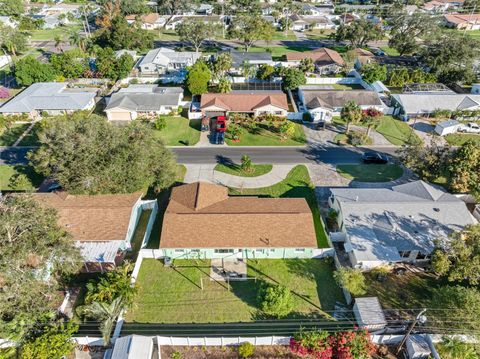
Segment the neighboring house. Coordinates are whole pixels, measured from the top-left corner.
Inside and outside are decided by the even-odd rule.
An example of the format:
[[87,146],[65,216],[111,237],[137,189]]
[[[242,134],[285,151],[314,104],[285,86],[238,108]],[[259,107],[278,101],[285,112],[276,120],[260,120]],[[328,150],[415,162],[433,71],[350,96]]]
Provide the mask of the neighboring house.
[[371,52],[367,50],[360,48],[356,48],[352,50],[351,50],[353,55],[355,56],[355,62],[354,66],[357,70],[361,68],[363,66],[367,64],[376,63],[375,58],[376,56]]
[[136,15],[127,15],[125,18],[129,24],[134,24],[138,17],[141,24],[141,28],[143,29],[150,30],[162,28],[165,24],[166,19],[158,14],[159,13],[148,13],[150,14],[140,15],[142,16]]
[[0,16],[0,24],[2,24],[2,25],[14,28],[17,28],[18,24],[19,23],[13,20],[8,16]]
[[421,264],[429,260],[436,239],[445,238],[453,231],[461,230],[467,225],[472,224],[476,222],[463,201],[452,195],[423,181],[416,181],[405,184],[395,186],[391,189],[383,188],[331,188],[332,195],[329,199],[329,205],[338,215],[338,232],[331,233],[331,238],[334,243],[342,243],[352,267],[366,269],[401,262]]
[[322,10],[315,6],[311,4],[303,4],[302,6],[302,10],[303,14],[307,15],[311,15],[316,16],[323,15],[324,13]]
[[195,12],[199,15],[210,15],[212,14],[214,9],[213,5],[209,4],[206,4],[202,3],[196,8]]
[[287,61],[295,65],[299,64],[303,60],[308,58],[312,59],[315,66],[315,72],[321,74],[331,74],[338,73],[342,68],[345,64],[343,59],[338,52],[327,48],[320,48],[315,50],[306,52],[290,52],[286,54]]
[[434,0],[427,2],[422,6],[422,10],[423,10],[430,13],[443,13],[447,11],[456,10],[457,10],[464,5],[465,0]]
[[175,15],[168,23],[165,27],[165,29],[170,30],[176,30],[177,26],[181,24],[184,20],[189,19],[193,19],[214,25],[218,25],[223,23],[225,17],[221,15],[194,15],[193,13],[189,15]]
[[162,114],[168,114],[173,111],[177,111],[183,98],[183,89],[179,87],[159,87],[156,85],[130,85],[129,87],[121,89],[112,95],[105,109],[106,114],[109,121],[127,121],[134,120],[138,117],[155,117]]
[[123,50],[119,50],[115,51],[115,58],[119,59],[122,55],[126,54],[130,55],[133,59],[136,59],[137,58],[137,54],[135,50],[131,50],[121,49]]
[[384,113],[386,107],[378,95],[375,91],[359,90],[349,90],[345,91],[341,90],[319,90],[317,86],[306,86],[300,86],[298,92],[299,98],[305,109],[307,111],[311,114],[314,122],[321,121],[330,122],[334,116],[339,116],[343,107],[344,107],[347,102],[353,101],[363,109],[374,108]]
[[459,111],[477,110],[480,109],[480,95],[470,94],[442,93],[430,93],[414,93],[392,94],[391,97],[391,104],[395,109],[393,114],[402,116],[403,119],[406,119],[417,116],[427,116],[438,110]]
[[202,94],[201,99],[200,108],[203,115],[208,118],[213,118],[219,116],[226,116],[231,113],[243,113],[255,116],[255,117],[264,114],[270,114],[283,117],[287,115],[288,108],[287,97],[282,91],[275,91],[265,92],[256,92],[246,93],[242,92],[220,93],[214,93]]
[[310,26],[309,22],[303,19],[303,17],[297,14],[294,14],[289,17],[289,28],[290,28],[294,31],[303,31],[307,30]]
[[314,30],[323,30],[334,29],[337,27],[335,23],[328,16],[324,16],[320,15],[321,16],[304,16],[303,19],[304,20],[309,23],[309,29]]
[[76,88],[69,88],[67,83],[45,82],[33,84],[24,90],[0,107],[0,114],[9,115],[13,115],[28,114],[32,119],[38,116],[44,111],[51,115],[55,115],[69,113],[80,110],[90,110],[94,108],[95,104],[95,99],[98,89]]
[[448,120],[437,124],[434,129],[435,133],[436,133],[441,136],[446,136],[444,135],[455,133],[457,132],[461,125],[458,121],[454,120]]
[[192,65],[201,57],[201,53],[193,52],[177,52],[171,49],[161,47],[157,49],[151,50],[141,59],[137,66],[142,74],[164,74],[172,71],[176,71],[184,69],[188,66]]
[[444,15],[443,19],[445,26],[456,29],[461,30],[480,30],[480,13],[469,13],[467,14],[450,14]]
[[123,260],[122,252],[131,248],[131,242],[137,222],[141,214],[141,201],[142,193],[106,195],[71,195],[65,192],[55,192],[53,193],[32,193],[33,198],[41,204],[56,210],[58,217],[58,224],[62,227],[71,235],[75,245],[79,248],[85,264],[85,271],[97,271],[112,268]]
[[[158,354],[158,346],[154,342],[154,337],[142,336],[134,334],[122,337],[116,339],[110,359],[151,359],[155,358],[154,349]],[[155,356],[158,358],[158,355]]]
[[232,56],[232,68],[228,71],[233,74],[240,74],[242,71],[242,66],[246,63],[253,66],[258,67],[261,65],[265,64],[273,66],[274,64],[271,53],[269,52],[249,52],[235,51],[231,50],[226,52]]
[[173,188],[163,221],[159,247],[163,255],[173,258],[230,258],[234,259],[279,258],[313,258],[317,246],[316,237],[312,214],[308,204],[304,198],[263,198],[248,196],[229,196],[227,187],[201,182],[197,182]]

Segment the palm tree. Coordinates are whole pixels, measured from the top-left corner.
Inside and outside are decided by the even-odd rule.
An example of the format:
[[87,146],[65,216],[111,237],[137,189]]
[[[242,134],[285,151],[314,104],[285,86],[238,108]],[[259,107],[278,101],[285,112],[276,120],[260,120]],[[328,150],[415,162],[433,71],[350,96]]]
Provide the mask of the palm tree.
[[350,130],[350,126],[352,123],[356,123],[360,121],[362,117],[362,111],[361,109],[355,101],[348,101],[344,106],[341,111],[341,119],[345,121],[346,123],[346,129],[345,134],[348,134]]
[[64,40],[60,35],[56,35],[54,38],[55,44],[56,45],[54,45],[56,49],[61,51],[62,52],[63,52],[63,48]]
[[372,128],[377,127],[375,126],[379,123],[378,122],[374,117],[370,116],[364,116],[361,121],[362,121],[363,124],[367,126],[367,130],[366,134],[367,138],[370,134]]
[[126,307],[123,298],[118,297],[110,303],[106,303],[94,302],[88,305],[79,308],[80,314],[88,318],[92,318],[101,322],[99,328],[102,334],[102,338],[105,346],[108,346],[110,343],[111,334],[114,327],[117,319],[121,313]]
[[77,46],[83,51],[85,51],[86,43],[86,38],[78,33],[79,32],[72,31],[69,35],[69,41],[71,45]]

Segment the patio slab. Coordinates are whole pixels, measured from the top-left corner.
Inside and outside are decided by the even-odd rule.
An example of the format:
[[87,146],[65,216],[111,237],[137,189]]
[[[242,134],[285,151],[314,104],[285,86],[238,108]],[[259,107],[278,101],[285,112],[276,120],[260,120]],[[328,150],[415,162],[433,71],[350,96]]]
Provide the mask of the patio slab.
[[233,280],[247,280],[247,265],[245,260],[229,259],[211,259],[211,265],[210,276],[211,280],[220,281],[226,281],[228,277]]

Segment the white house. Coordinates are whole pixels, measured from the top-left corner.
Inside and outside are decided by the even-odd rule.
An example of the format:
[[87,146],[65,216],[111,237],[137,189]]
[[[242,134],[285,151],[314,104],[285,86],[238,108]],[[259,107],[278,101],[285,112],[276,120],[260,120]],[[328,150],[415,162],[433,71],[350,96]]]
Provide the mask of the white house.
[[143,57],[137,65],[141,73],[146,74],[164,74],[168,72],[180,70],[192,65],[201,57],[201,53],[193,52],[177,52],[174,50],[162,47],[157,49],[151,50]]
[[461,124],[458,121],[454,120],[449,120],[440,123],[435,126],[434,130],[438,135],[443,136],[457,132]]

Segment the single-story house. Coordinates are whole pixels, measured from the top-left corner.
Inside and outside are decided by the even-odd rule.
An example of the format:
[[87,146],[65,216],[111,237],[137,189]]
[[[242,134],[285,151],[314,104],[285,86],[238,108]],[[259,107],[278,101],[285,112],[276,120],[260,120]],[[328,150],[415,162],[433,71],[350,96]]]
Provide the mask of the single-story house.
[[315,66],[315,72],[321,74],[331,74],[338,73],[342,68],[346,64],[341,56],[337,51],[326,48],[320,48],[315,50],[306,52],[290,52],[286,54],[286,61],[294,64],[298,64],[304,59],[311,58]]
[[231,55],[232,61],[232,68],[228,71],[233,74],[236,73],[241,73],[243,64],[247,63],[252,66],[258,67],[265,64],[273,66],[274,64],[271,53],[269,52],[251,52],[235,51],[231,50],[226,52]]
[[159,13],[148,13],[150,14],[140,15],[142,16],[131,14],[133,15],[127,15],[125,18],[129,24],[132,24],[136,22],[138,17],[141,24],[141,28],[143,29],[150,30],[162,28],[165,24],[166,19],[158,14]]
[[244,259],[267,258],[312,258],[317,247],[316,237],[312,213],[308,204],[304,198],[263,198],[248,196],[228,196],[228,187],[201,182],[197,182],[173,188],[163,221],[159,247],[163,255],[172,258],[230,258]]
[[304,20],[309,23],[309,29],[316,30],[322,30],[335,29],[337,26],[330,17],[321,15],[317,16],[304,16],[303,19]]
[[457,9],[463,6],[465,0],[431,0],[433,1],[426,2],[422,7],[423,10],[430,13],[443,13],[447,11],[448,10]]
[[135,50],[131,50],[123,49],[121,50],[119,50],[115,51],[115,58],[119,59],[119,58],[125,54],[131,55],[130,56],[134,59],[138,58],[137,57],[137,53]]
[[297,14],[292,14],[294,15],[289,16],[289,27],[294,31],[303,31],[307,30],[310,26],[310,23],[303,19],[303,17]]
[[302,10],[303,14],[308,15],[318,16],[323,14],[324,12],[319,8],[311,4],[303,4],[302,6]]
[[445,26],[456,29],[461,30],[476,30],[480,29],[480,13],[470,13],[466,14],[448,14],[444,15],[443,19]]
[[434,240],[447,237],[451,232],[460,230],[476,221],[470,213],[462,200],[426,182],[420,180],[395,186],[390,189],[384,188],[332,188],[329,200],[330,208],[337,212],[339,232],[331,233],[332,241],[342,243],[353,268],[369,269],[400,262],[417,263],[427,262],[434,248]]
[[134,120],[138,117],[152,117],[163,114],[168,114],[178,109],[183,98],[183,89],[179,87],[159,87],[156,85],[130,85],[129,87],[121,89],[112,95],[109,100],[105,109],[106,114],[109,121],[127,121]]
[[456,133],[461,124],[457,121],[455,120],[448,120],[437,124],[434,129],[435,133],[436,133],[441,136],[443,136],[449,134]]
[[205,23],[214,24],[212,25],[221,24],[225,21],[225,16],[221,15],[195,15],[193,9],[189,14],[181,15],[176,15],[169,21],[165,27],[165,29],[170,30],[176,30],[177,26],[187,19],[194,19],[198,21],[202,21]]
[[80,110],[90,110],[94,108],[95,104],[95,97],[98,90],[91,88],[72,88],[68,87],[68,83],[46,82],[42,82],[33,84],[24,90],[0,107],[0,114],[9,115],[13,115],[28,114],[32,119],[38,116],[44,111],[51,115],[55,115],[69,113]]
[[[131,335],[120,337],[116,339],[110,359],[154,359],[154,347],[156,346],[154,343],[154,337],[142,336],[133,334]],[[158,352],[158,346],[156,349]]]
[[354,66],[357,70],[361,68],[362,66],[367,64],[374,63],[375,61],[375,55],[371,52],[367,50],[360,48],[356,48],[352,50],[351,50],[353,54],[355,57],[355,62]]
[[282,91],[234,92],[228,93],[208,93],[201,96],[200,108],[203,115],[208,118],[213,118],[219,116],[226,116],[231,113],[241,113],[250,114],[254,116],[258,116],[264,114],[269,114],[286,117],[288,109],[288,104],[286,95]]
[[213,5],[209,4],[201,3],[200,6],[199,4],[195,10],[196,14],[201,15],[210,15],[212,14],[214,9]]
[[52,193],[32,193],[33,198],[42,205],[53,208],[57,211],[59,225],[69,233],[80,251],[85,263],[85,271],[95,271],[109,269],[120,263],[123,258],[122,253],[131,248],[131,242],[137,222],[141,214],[141,201],[142,193],[106,195],[72,195],[65,192],[54,192]]
[[363,109],[374,108],[384,113],[386,107],[378,95],[375,91],[359,90],[322,90],[315,86],[304,85],[299,87],[298,92],[299,98],[304,107],[312,116],[314,122],[321,121],[330,122],[334,116],[339,116],[343,107],[348,101],[353,101]]
[[177,52],[171,49],[161,47],[157,49],[151,50],[141,59],[137,65],[141,73],[148,74],[164,74],[171,71],[177,71],[192,65],[201,57],[201,53],[193,52]]
[[393,114],[399,115],[406,119],[420,115],[421,116],[429,115],[433,113],[437,110],[447,110],[451,111],[464,110],[476,110],[480,108],[480,95],[469,94],[443,93],[413,93],[393,94],[391,97],[392,101],[392,105],[395,109]]

